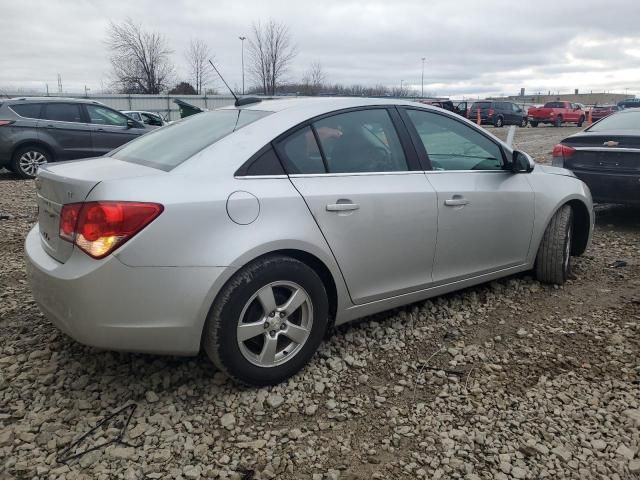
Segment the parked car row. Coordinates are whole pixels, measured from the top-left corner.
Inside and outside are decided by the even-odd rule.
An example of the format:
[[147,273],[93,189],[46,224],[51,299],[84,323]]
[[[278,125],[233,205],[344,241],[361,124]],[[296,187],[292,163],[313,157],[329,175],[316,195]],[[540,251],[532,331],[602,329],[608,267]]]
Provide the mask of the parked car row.
[[37,168],[49,162],[101,156],[147,132],[153,127],[95,101],[83,99],[43,97],[24,97],[0,101],[0,167],[5,167],[23,178],[34,178]]

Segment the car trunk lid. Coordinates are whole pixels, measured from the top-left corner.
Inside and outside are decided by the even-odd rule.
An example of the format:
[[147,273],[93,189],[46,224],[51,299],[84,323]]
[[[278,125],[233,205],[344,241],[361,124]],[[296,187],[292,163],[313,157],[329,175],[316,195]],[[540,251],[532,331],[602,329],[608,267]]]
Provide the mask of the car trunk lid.
[[165,172],[155,169],[106,157],[101,158],[52,164],[40,168],[36,180],[39,231],[43,248],[50,256],[62,263],[66,262],[72,254],[74,245],[60,238],[59,233],[60,215],[64,204],[84,202],[93,188],[102,181],[139,176],[166,174]]
[[565,139],[563,143],[575,149],[575,153],[566,159],[564,163],[566,168],[573,170],[591,170],[595,171],[627,173],[640,173],[640,136],[634,135],[606,134],[606,132],[590,133],[586,133]]

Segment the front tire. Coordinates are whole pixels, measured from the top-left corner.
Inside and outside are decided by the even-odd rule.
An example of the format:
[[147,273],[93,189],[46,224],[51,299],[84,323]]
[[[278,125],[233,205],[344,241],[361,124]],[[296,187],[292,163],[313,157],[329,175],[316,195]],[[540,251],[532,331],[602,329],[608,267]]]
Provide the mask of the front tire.
[[206,321],[203,334],[203,346],[210,359],[220,370],[235,381],[246,385],[263,386],[280,383],[298,372],[311,358],[320,344],[327,329],[329,311],[327,294],[323,282],[313,269],[296,259],[284,256],[273,256],[260,259],[246,266],[237,272],[219,293]]
[[568,205],[564,205],[553,216],[546,229],[537,254],[535,270],[537,279],[541,282],[560,285],[565,283],[570,274],[571,264],[571,245],[573,225],[573,215],[572,208]]
[[520,125],[521,128],[526,128],[527,126],[528,121],[526,117],[522,118]]
[[51,161],[51,156],[49,152],[43,148],[34,146],[27,146],[19,149],[13,154],[11,165],[11,170],[21,178],[26,179],[30,179],[35,178],[38,167],[45,165]]

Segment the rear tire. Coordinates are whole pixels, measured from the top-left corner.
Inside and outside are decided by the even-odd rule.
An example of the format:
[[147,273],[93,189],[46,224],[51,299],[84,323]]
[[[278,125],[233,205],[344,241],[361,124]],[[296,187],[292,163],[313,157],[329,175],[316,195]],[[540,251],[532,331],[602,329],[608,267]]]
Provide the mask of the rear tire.
[[35,178],[38,167],[49,163],[52,159],[50,153],[44,148],[37,146],[28,146],[17,149],[13,156],[11,163],[11,170],[21,178],[26,179],[30,179]]
[[[264,386],[280,383],[298,372],[311,358],[320,344],[327,329],[329,311],[327,294],[323,282],[313,269],[296,259],[284,256],[273,256],[260,259],[239,270],[220,291],[210,311],[204,327],[202,344],[211,361],[224,373],[237,382],[252,386]],[[299,306],[294,298],[305,299]],[[297,306],[288,306],[291,310],[287,311],[288,302],[294,302]]]
[[563,120],[561,116],[557,116],[559,117],[556,117],[554,124],[555,127],[560,127],[562,126],[562,122]]
[[504,121],[502,117],[500,116],[498,117],[497,117],[495,121],[494,126],[500,128],[504,126]]
[[583,116],[582,115],[579,119],[579,120],[577,124],[578,127],[582,127],[585,120],[585,117]]
[[530,123],[531,127],[535,128],[538,127],[538,122],[536,121],[530,121]]
[[537,254],[535,270],[536,276],[539,281],[546,283],[562,285],[566,281],[570,274],[571,266],[571,244],[573,225],[573,215],[572,208],[568,205],[564,205],[553,216],[546,229]]
[[526,117],[522,118],[520,125],[521,128],[526,128],[528,123],[528,121]]

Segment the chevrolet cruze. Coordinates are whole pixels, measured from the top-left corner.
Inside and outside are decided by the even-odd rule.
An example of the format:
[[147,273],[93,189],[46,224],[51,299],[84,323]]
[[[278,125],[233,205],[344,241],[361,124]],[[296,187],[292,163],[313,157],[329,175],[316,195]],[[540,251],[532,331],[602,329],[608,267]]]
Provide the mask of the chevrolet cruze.
[[241,100],[237,105],[196,115],[138,138],[98,159],[43,165],[37,176],[38,222],[26,238],[28,270],[34,296],[44,314],[63,331],[84,344],[115,350],[193,355],[204,349],[215,365],[237,381],[255,386],[277,383],[294,374],[309,361],[330,326],[518,272],[533,270],[540,281],[562,284],[570,273],[570,259],[587,249],[593,226],[592,200],[588,188],[568,170],[535,164],[527,154],[512,149],[469,121],[442,109],[397,100],[324,98],[320,99]]

